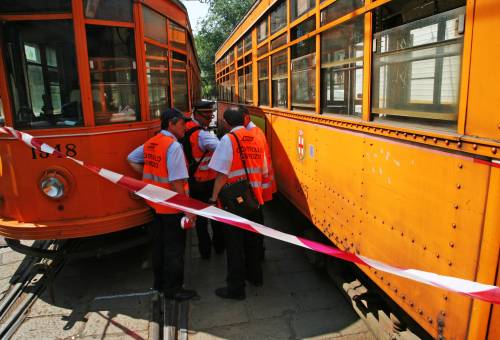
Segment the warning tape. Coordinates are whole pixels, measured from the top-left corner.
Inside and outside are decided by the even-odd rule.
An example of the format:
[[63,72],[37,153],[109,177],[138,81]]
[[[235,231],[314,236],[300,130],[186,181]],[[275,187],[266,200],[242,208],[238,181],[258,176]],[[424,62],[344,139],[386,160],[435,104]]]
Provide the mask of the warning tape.
[[169,190],[102,168],[92,165],[68,156],[28,134],[8,127],[0,127],[0,132],[8,134],[23,142],[30,147],[61,158],[67,158],[108,180],[124,188],[149,201],[215,220],[230,225],[318,252],[354,263],[366,266],[405,278],[432,286],[451,291],[490,303],[500,304],[500,287],[484,284],[472,281],[415,269],[407,269],[386,264],[363,256],[351,253],[326,245],[282,232],[248,220],[215,207]]

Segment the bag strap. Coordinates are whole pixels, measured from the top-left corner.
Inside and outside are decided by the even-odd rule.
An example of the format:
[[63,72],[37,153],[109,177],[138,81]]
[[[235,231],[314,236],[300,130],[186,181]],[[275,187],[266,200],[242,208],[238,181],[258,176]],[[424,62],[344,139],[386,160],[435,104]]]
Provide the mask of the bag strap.
[[188,170],[190,170],[189,173],[190,177],[194,175],[198,169],[199,166],[203,158],[207,155],[209,151],[205,151],[200,160],[196,162],[196,161],[192,154],[192,149],[190,141],[191,136],[196,132],[203,129],[202,127],[198,125],[190,129],[185,132],[184,141],[185,141],[184,145],[184,149],[186,157],[187,158],[190,165]]

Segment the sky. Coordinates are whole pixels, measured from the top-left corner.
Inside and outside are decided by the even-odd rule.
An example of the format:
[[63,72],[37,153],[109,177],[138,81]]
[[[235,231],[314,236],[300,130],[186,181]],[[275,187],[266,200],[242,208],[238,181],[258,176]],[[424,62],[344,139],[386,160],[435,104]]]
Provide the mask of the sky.
[[198,20],[201,18],[205,17],[208,11],[209,6],[205,3],[200,3],[199,1],[195,0],[182,0],[182,2],[186,7],[188,11],[191,26],[195,34],[197,32],[199,28],[198,24]]

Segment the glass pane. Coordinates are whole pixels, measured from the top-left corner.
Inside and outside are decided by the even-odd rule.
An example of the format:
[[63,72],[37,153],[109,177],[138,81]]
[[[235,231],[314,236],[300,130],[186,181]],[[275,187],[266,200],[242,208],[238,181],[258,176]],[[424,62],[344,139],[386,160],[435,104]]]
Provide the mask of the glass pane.
[[292,58],[291,62],[292,84],[292,108],[300,108],[310,110],[315,110],[315,94],[316,90],[315,83],[315,68],[316,64],[315,41],[314,37],[301,42],[300,42],[292,47]]
[[109,20],[113,21],[132,22],[132,0],[84,0],[84,11],[85,17],[92,19]]
[[352,115],[361,117],[362,111],[363,66],[364,16],[362,15],[354,19],[324,32],[321,37],[321,62],[322,86],[321,93],[323,113],[334,113],[339,114]]
[[268,94],[269,87],[268,74],[269,76],[268,67],[268,58],[264,58],[264,59],[258,62],[258,67],[259,89],[259,105],[263,105],[268,106],[269,104],[269,92]]
[[321,12],[321,25],[325,24],[341,17],[355,10],[364,6],[364,0],[337,0]]
[[301,37],[308,33],[309,33],[315,30],[316,23],[315,20],[315,16],[313,16],[302,23],[298,25],[291,30],[291,39],[292,41]]
[[0,13],[28,13],[47,12],[51,13],[56,12],[71,12],[71,0],[47,0],[43,1],[39,0],[0,0]]
[[241,70],[238,70],[238,92],[239,96],[238,101],[240,103],[244,103],[245,88],[244,83],[245,78],[244,75],[242,68]]
[[162,112],[163,112],[170,107],[170,98],[168,53],[167,49],[161,48],[151,44],[146,43],[146,70],[148,87],[150,114],[151,119],[160,118]]
[[271,41],[271,50],[273,50],[277,48],[286,44],[287,44],[287,34],[285,33],[283,34]]
[[237,55],[239,59],[243,54],[243,40],[240,40],[237,45]]
[[167,21],[165,17],[147,7],[143,6],[143,11],[144,33],[145,37],[155,40],[161,43],[167,44]]
[[430,124],[443,127],[455,125],[457,120],[459,96],[461,63],[463,47],[463,39],[461,25],[465,11],[464,7],[419,20],[375,34],[376,50],[374,57],[372,106],[375,120],[388,120],[404,122],[412,122],[420,124]]
[[258,42],[260,42],[267,38],[268,28],[267,15],[257,26],[257,36]]
[[140,119],[137,83],[134,38],[133,30],[127,28],[87,25],[86,29],[87,33],[88,50],[95,120],[97,125],[113,123],[136,121]]
[[245,103],[249,104],[253,103],[253,85],[252,72],[252,68],[251,66],[247,66],[246,68],[245,66]]
[[308,11],[314,6],[315,6],[315,0],[290,0],[291,12],[291,21],[295,20],[296,19],[304,14]]
[[182,49],[186,49],[186,30],[182,27],[178,25],[171,21],[170,22],[170,33],[171,45],[174,47]]
[[257,56],[259,57],[267,53],[268,53],[268,45],[266,42],[264,45],[257,50]]
[[287,62],[288,57],[287,50],[284,50],[272,56],[272,105],[275,107],[287,107],[288,103],[288,71],[287,67],[288,61]]
[[251,51],[252,47],[252,38],[251,33],[248,33],[244,38],[244,52],[245,54]]
[[8,70],[13,107],[14,123],[15,127],[23,129],[38,128],[71,127],[83,124],[83,116],[81,108],[80,88],[77,70],[73,25],[71,21],[61,20],[63,21],[42,22],[32,21],[6,23],[3,29],[3,38],[6,49],[5,54]]
[[237,102],[237,100],[235,88],[235,75],[234,73],[230,75],[230,81],[231,95],[231,99],[229,99],[233,102]]
[[271,34],[273,34],[282,28],[286,26],[287,22],[286,6],[286,2],[282,1],[275,9],[271,11],[270,15],[270,19],[271,23],[270,22],[271,30]]

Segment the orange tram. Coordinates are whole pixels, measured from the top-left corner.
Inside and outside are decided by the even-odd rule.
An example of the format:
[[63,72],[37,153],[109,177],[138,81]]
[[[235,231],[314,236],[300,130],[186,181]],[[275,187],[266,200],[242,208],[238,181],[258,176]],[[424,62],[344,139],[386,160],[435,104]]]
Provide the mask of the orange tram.
[[[193,102],[200,99],[200,71],[186,8],[178,0],[68,0],[48,1],[26,0],[1,0],[0,5],[0,91],[2,123],[37,136],[66,154],[128,175],[134,175],[126,162],[127,154],[159,130],[161,112],[168,107],[175,107],[189,114]],[[129,195],[127,191],[98,177],[75,164],[28,148],[19,142],[0,135],[0,235],[11,239],[60,239],[88,236],[113,232],[148,223],[153,217],[143,201]]]
[[[231,102],[247,105],[256,123],[265,129],[271,149],[279,190],[312,221],[319,231],[339,248],[390,264],[499,285],[500,213],[500,87],[496,81],[500,78],[500,41],[494,34],[500,25],[500,7],[495,0],[261,0],[256,2],[217,52],[215,67],[219,101],[219,115]],[[427,336],[443,339],[500,339],[500,307],[363,267],[359,267],[377,289],[423,329]],[[387,329],[379,334],[383,338],[399,338]]]

